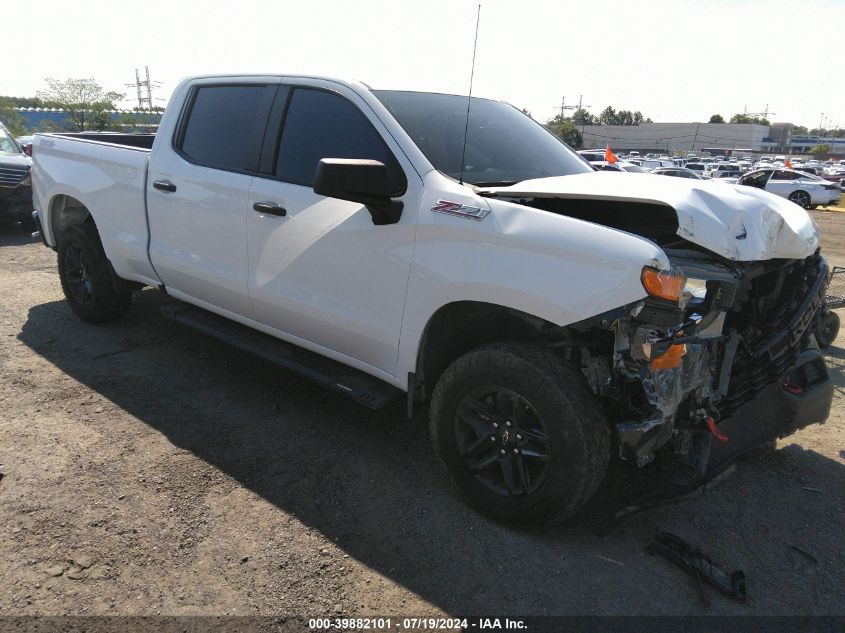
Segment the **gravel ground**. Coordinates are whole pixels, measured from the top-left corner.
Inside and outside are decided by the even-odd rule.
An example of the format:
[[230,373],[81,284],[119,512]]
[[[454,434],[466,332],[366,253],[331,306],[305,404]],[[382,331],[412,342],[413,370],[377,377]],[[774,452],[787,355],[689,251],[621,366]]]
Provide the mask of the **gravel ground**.
[[[180,615],[207,614],[273,615],[602,614],[845,614],[845,399],[845,338],[828,351],[836,393],[831,419],[780,442],[778,452],[740,462],[732,476],[701,497],[635,514],[610,531],[576,526],[538,532],[516,531],[481,518],[455,499],[429,448],[424,411],[408,423],[400,405],[375,413],[164,319],[158,310],[166,298],[151,290],[141,292],[127,317],[102,327],[81,324],[62,301],[53,252],[29,242],[24,231],[3,229],[0,235],[0,502],[0,615],[61,614]],[[658,526],[696,543],[726,568],[745,570],[750,601],[743,606],[708,590],[708,603],[701,602],[695,583],[664,559],[648,555],[643,549]],[[832,262],[845,264],[845,214],[816,212]]]

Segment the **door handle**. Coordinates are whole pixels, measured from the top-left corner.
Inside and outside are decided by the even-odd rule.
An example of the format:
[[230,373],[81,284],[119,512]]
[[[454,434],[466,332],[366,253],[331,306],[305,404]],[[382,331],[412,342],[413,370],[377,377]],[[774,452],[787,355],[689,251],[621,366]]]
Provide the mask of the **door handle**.
[[158,190],[174,193],[177,189],[176,185],[167,180],[158,180],[153,182],[153,187]]
[[255,202],[253,208],[256,212],[278,216],[286,216],[287,214],[286,209],[280,205],[272,202]]

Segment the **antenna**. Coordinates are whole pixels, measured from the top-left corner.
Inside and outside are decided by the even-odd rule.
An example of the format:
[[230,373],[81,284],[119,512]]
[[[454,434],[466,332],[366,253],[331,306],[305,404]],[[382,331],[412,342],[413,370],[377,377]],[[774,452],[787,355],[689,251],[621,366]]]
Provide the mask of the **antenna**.
[[472,63],[466,114],[465,132],[464,136],[459,184],[463,185],[463,177],[465,165],[465,158],[467,141],[471,99],[477,44],[480,16],[481,4],[479,4],[477,11],[477,20],[476,24]]

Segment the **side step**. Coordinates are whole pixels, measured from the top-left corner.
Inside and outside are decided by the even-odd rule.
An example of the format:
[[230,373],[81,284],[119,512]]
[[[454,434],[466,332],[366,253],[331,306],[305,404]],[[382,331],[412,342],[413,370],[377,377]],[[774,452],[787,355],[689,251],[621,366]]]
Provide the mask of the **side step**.
[[370,375],[276,338],[210,312],[184,303],[175,303],[162,306],[161,311],[164,316],[268,361],[311,380],[336,392],[343,394],[372,409],[379,409],[394,399],[403,395],[402,391]]

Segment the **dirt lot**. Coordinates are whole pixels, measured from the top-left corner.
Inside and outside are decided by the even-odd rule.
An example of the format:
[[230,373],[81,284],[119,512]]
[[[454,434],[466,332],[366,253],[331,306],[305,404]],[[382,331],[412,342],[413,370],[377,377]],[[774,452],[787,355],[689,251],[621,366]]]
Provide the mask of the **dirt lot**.
[[[141,293],[127,317],[106,326],[86,326],[75,319],[62,299],[52,251],[28,242],[25,232],[4,230],[0,235],[0,524],[0,615],[65,614],[421,615],[426,614],[845,614],[845,337],[830,352],[829,363],[838,390],[831,420],[781,441],[775,454],[741,462],[732,477],[700,498],[639,513],[606,534],[584,526],[522,533],[487,521],[456,501],[429,448],[424,412],[408,423],[400,406],[376,413],[163,319],[158,310],[165,298],[153,290]],[[697,543],[727,568],[746,570],[750,600],[745,606],[706,590],[710,604],[700,602],[695,583],[665,560],[643,551],[657,525]],[[816,212],[832,262],[845,264],[845,214]]]

